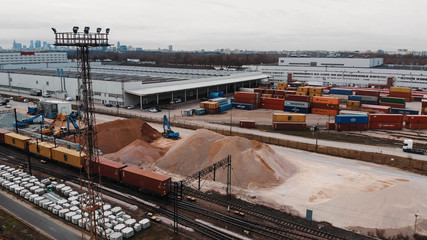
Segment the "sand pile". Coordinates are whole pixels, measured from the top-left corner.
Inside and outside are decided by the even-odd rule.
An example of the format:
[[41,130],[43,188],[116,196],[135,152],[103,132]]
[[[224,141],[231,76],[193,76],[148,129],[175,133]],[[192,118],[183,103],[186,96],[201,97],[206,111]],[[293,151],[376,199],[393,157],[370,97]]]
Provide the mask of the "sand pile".
[[[156,166],[167,171],[185,176],[188,176],[223,159],[228,155],[232,155],[232,184],[238,187],[247,188],[261,188],[270,187],[278,185],[297,172],[297,168],[292,164],[278,154],[267,145],[254,141],[239,137],[227,137],[208,130],[199,129],[172,148],[156,164]],[[226,170],[220,170],[216,172],[217,181],[226,182]]]
[[137,139],[130,144],[123,148],[119,151],[114,153],[109,154],[105,154],[104,157],[120,162],[124,163],[129,165],[140,166],[153,163],[163,156],[166,151],[159,148],[151,145],[143,140]]
[[96,125],[97,133],[98,148],[105,154],[116,152],[138,139],[142,140],[149,143],[161,137],[161,135],[158,131],[154,129],[144,121],[140,119],[126,119],[122,120],[117,120]]

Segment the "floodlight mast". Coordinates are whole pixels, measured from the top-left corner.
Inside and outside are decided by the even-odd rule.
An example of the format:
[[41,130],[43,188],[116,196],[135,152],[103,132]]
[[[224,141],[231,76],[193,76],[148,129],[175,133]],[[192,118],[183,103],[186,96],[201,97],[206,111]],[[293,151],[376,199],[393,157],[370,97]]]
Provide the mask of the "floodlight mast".
[[81,217],[82,227],[82,239],[85,239],[85,229],[84,213],[88,213],[89,216],[88,223],[90,227],[90,239],[103,239],[102,230],[99,228],[97,219],[101,213],[103,216],[101,185],[101,179],[99,175],[95,179],[96,172],[99,173],[99,169],[94,169],[94,165],[99,167],[99,153],[97,148],[96,127],[92,82],[90,76],[89,51],[89,47],[105,47],[110,46],[108,42],[109,28],[104,34],[99,31],[92,33],[89,32],[90,28],[85,26],[84,32],[78,32],[79,27],[75,26],[72,32],[57,32],[55,28],[52,29],[55,35],[55,46],[72,46],[76,47],[77,53],[78,72],[79,100],[83,105],[85,110],[80,121],[80,129],[84,129],[79,135],[80,152],[81,156],[86,155],[85,160],[81,163],[80,180],[81,193],[80,202],[82,218]]

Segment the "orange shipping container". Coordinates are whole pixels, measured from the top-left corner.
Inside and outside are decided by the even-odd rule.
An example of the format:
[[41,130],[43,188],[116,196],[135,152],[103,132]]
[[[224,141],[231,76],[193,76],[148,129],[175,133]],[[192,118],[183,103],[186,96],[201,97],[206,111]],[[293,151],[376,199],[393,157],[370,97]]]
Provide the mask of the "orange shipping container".
[[314,96],[312,101],[313,103],[317,103],[332,104],[339,104],[340,101],[339,98],[323,97]]
[[312,108],[311,111],[312,114],[316,114],[325,115],[334,116],[338,115],[338,111],[336,110],[322,109],[316,108]]
[[295,96],[296,95],[301,96],[307,96],[307,92],[296,92]]

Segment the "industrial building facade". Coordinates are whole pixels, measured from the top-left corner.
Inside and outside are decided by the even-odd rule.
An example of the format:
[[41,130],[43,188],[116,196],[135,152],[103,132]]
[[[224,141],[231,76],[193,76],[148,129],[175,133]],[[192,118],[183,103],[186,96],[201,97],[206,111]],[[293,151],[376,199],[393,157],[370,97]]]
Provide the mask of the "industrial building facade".
[[369,68],[383,65],[383,58],[307,58],[303,57],[299,58],[294,58],[280,57],[278,64],[280,66],[294,66],[317,67],[350,67],[365,68]]
[[4,53],[0,53],[0,65],[13,64],[24,64],[47,63],[66,63],[71,61],[67,57],[67,52],[12,52],[10,53],[6,52]]

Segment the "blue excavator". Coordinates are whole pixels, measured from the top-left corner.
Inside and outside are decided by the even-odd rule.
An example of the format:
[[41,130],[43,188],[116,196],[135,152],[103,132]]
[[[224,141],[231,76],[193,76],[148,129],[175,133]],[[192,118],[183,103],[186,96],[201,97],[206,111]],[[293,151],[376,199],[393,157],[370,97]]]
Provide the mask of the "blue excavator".
[[[163,129],[164,131],[162,135],[166,138],[176,140],[180,138],[179,133],[180,132],[175,132],[171,130],[170,124],[166,115],[164,115],[163,120]],[[167,125],[167,129],[166,127]]]
[[16,122],[17,123],[13,123],[13,126],[16,127],[16,126],[21,127],[25,127],[33,123],[33,121],[40,117],[42,118],[41,123],[42,124],[44,124],[44,114],[42,113],[39,114],[34,116],[28,119]]

